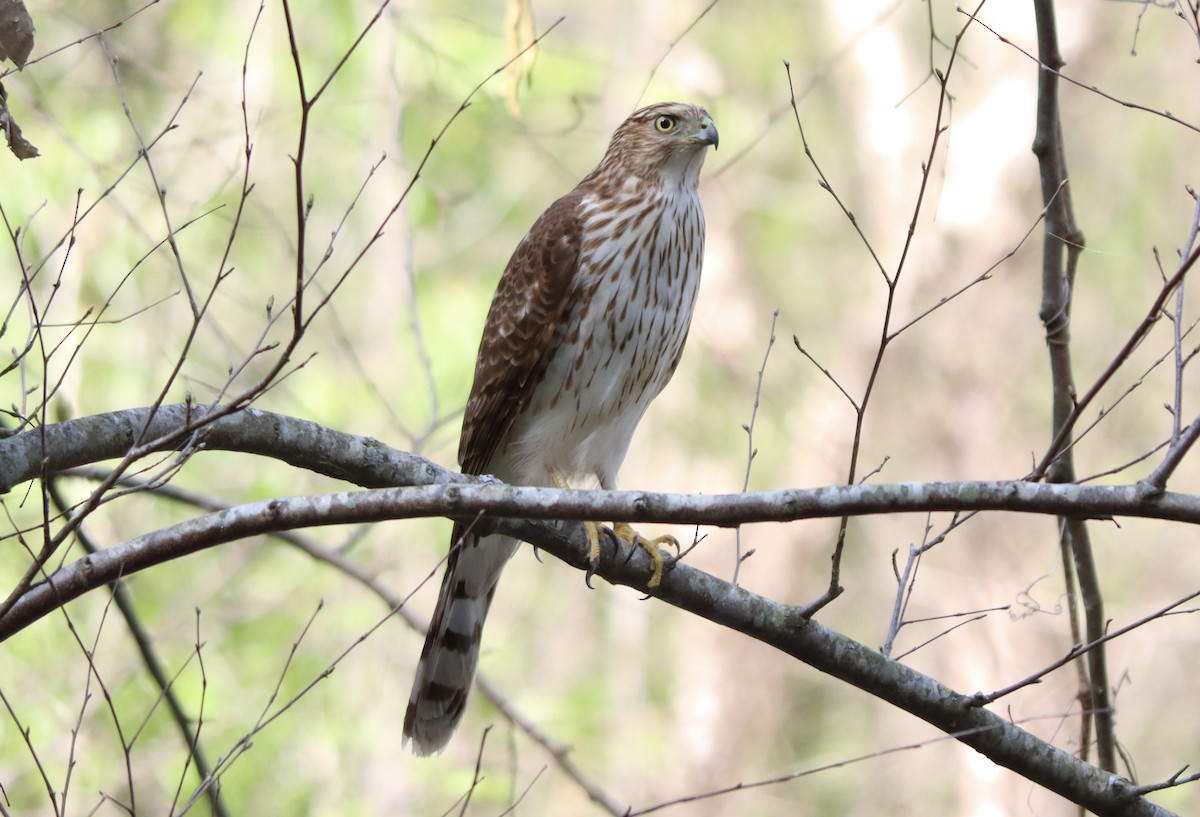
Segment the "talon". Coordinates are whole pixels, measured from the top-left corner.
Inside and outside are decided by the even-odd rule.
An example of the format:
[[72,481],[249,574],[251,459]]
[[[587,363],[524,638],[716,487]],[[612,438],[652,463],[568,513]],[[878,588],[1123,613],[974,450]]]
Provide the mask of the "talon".
[[600,564],[601,548],[601,532],[610,533],[597,522],[583,522],[589,545],[589,567],[585,573],[585,585],[590,589],[595,589],[591,582]]
[[641,546],[642,538],[636,531],[631,531],[632,535],[630,538],[624,541],[631,546],[623,563],[627,565],[631,560],[637,548]]
[[613,529],[606,526],[601,525],[600,530],[603,534],[605,538],[611,542],[615,550],[619,551],[623,540],[619,536]]
[[589,545],[589,560],[592,572],[595,572],[599,565],[601,553],[600,531],[602,529],[598,522],[583,522]]
[[650,590],[656,589],[661,583],[664,567],[664,558],[659,546],[665,544],[670,544],[679,552],[680,545],[677,539],[671,535],[665,535],[648,540],[636,532],[628,522],[619,522],[614,525],[613,534],[633,547],[640,548],[646,552],[652,562],[652,575],[647,585]]

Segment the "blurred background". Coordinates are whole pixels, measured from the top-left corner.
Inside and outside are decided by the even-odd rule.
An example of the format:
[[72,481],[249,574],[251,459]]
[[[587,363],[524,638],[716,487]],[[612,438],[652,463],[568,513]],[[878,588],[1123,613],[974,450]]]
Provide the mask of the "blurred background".
[[[711,494],[743,490],[753,420],[752,490],[845,482],[856,417],[839,386],[860,402],[878,350],[887,290],[904,250],[937,122],[938,81],[967,17],[950,2],[533,2],[531,24],[515,2],[392,2],[327,87],[321,86],[377,10],[373,3],[293,1],[290,15],[312,105],[303,157],[310,306],[350,271],[301,344],[299,368],[256,405],[390,443],[454,468],[461,415],[488,300],[508,256],[539,213],[596,165],[616,124],[640,104],[672,99],[706,105],[721,130],[721,149],[708,157],[702,187],[708,222],[705,275],[687,349],[676,377],[643,421],[622,472],[623,487]],[[167,400],[212,400],[261,339],[284,339],[288,321],[267,328],[267,304],[282,310],[292,291],[297,255],[295,163],[302,117],[283,8],[227,0],[140,2],[35,3],[38,62],[3,78],[12,112],[43,156],[23,163],[0,156],[0,202],[9,230],[0,275],[10,347],[23,347],[33,318],[20,294],[20,268],[40,269],[33,286],[55,354],[44,371],[35,356],[0,378],[2,403],[27,412],[61,379],[49,405],[56,420],[151,404],[176,365],[192,324],[180,268],[202,298],[222,280]],[[578,573],[524,548],[506,571],[485,633],[482,673],[615,801],[635,807],[844,762],[801,779],[677,805],[664,813],[707,815],[1068,815],[1076,809],[899,711],[745,638],[608,584],[589,592]],[[351,647],[332,673],[258,734],[220,779],[230,814],[440,815],[454,809],[481,765],[468,813],[579,814],[602,813],[546,753],[477,694],[445,755],[418,761],[400,746],[400,726],[422,638],[394,616],[360,642],[389,609],[360,583],[277,540],[227,545],[133,577],[127,584],[212,762],[230,754],[263,714],[301,691]],[[938,144],[890,318],[895,330],[994,267],[991,277],[905,330],[886,350],[867,410],[858,473],[878,482],[1020,478],[1049,443],[1050,392],[1040,305],[1040,192],[1033,153],[1036,45],[1031,3],[992,2],[979,17],[1010,43],[975,25],[960,42]],[[17,718],[0,718],[0,782],[7,813],[50,814],[38,763],[58,791],[70,775],[68,813],[122,814],[132,776],[138,813],[168,813],[196,790],[186,752],[107,597],[98,593],[69,607],[78,642],[60,614],[5,642],[0,691]],[[1075,287],[1072,340],[1080,391],[1091,385],[1145,313],[1193,227],[1197,131],[1076,86],[1062,85],[1063,127],[1077,219],[1088,239]],[[916,584],[894,654],[961,692],[1003,688],[1071,648],[1054,519],[995,514],[975,517],[925,556]],[[1118,98],[1198,123],[1197,36],[1169,9],[1141,3],[1062,0],[1057,15],[1067,74]],[[1119,739],[1141,782],[1161,781],[1198,757],[1196,616],[1171,615],[1109,645]],[[1117,484],[1142,478],[1158,460],[1135,461],[1169,436],[1176,381],[1169,323],[1163,319],[1086,417],[1112,410],[1076,447],[1079,473]],[[1090,524],[1110,619],[1121,627],[1197,589],[1196,532],[1179,525],[1126,520]],[[949,515],[851,520],[840,597],[819,620],[872,647],[884,642],[907,549],[943,531]],[[429,615],[450,523],[424,520],[306,532]],[[824,591],[837,520],[743,527],[740,584],[784,603],[805,604]],[[232,504],[346,487],[272,461],[208,452],[190,460],[171,484]],[[1026,729],[1078,752],[1078,676],[1069,666],[996,705]],[[104,505],[86,525],[103,547],[196,515],[187,505],[140,494]],[[0,574],[9,587],[29,562],[12,531],[39,524],[38,501],[22,487],[3,498],[8,524]],[[688,562],[728,580],[736,562],[736,532],[707,529]],[[870,243],[868,249],[805,155],[784,64],[813,158]],[[520,47],[562,18],[527,61],[488,80]],[[1180,812],[1200,799],[1187,788],[1155,797]],[[1171,488],[1200,491],[1195,467],[1185,462]],[[432,140],[481,81],[486,83],[425,158]],[[243,387],[272,360],[265,353],[234,380]],[[1195,409],[1190,378],[1183,383],[1184,423]],[[167,246],[163,201],[177,239],[178,257]],[[87,332],[73,325],[89,310],[103,321]],[[78,480],[62,486],[78,501],[93,485]],[[153,178],[137,152],[152,141]],[[383,236],[355,262],[385,219]]]

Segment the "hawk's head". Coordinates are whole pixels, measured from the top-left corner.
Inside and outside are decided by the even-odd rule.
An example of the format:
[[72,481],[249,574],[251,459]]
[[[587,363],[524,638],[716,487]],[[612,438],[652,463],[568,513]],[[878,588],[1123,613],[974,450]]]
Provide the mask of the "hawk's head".
[[598,169],[628,173],[646,180],[670,184],[696,184],[707,146],[718,146],[719,135],[715,125],[705,108],[684,103],[666,102],[647,106],[633,113],[615,131],[604,159]]

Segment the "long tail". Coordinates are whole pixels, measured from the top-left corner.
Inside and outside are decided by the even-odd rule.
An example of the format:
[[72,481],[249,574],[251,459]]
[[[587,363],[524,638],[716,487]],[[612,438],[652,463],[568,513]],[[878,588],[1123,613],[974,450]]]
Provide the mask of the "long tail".
[[501,570],[518,546],[517,540],[501,536],[474,537],[469,535],[461,538],[456,525],[452,547],[439,596],[422,651],[403,725],[404,739],[413,741],[414,753],[424,756],[443,750],[463,715],[478,663],[482,630]]

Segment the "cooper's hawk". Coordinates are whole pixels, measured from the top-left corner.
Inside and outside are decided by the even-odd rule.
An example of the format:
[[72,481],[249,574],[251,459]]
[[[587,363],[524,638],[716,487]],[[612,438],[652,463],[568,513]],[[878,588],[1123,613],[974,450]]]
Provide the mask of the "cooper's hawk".
[[[673,374],[680,357],[694,307],[703,256],[704,221],[697,183],[707,147],[718,143],[718,130],[703,107],[665,102],[638,110],[617,128],[601,163],[571,192],[550,206],[518,246],[500,280],[486,320],[460,442],[459,458],[464,474],[491,474],[508,484],[563,487],[572,479],[595,477],[604,490],[617,488],[617,473],[639,420]],[[476,669],[482,628],[501,570],[519,543],[503,535],[475,536],[462,524],[455,526],[445,576],[422,653],[404,723],[404,734],[421,756],[443,749],[461,718]],[[663,567],[656,540],[648,547],[656,563],[650,586],[657,585]],[[628,542],[639,539],[628,524],[617,524],[614,532]],[[599,556],[599,527],[588,527],[594,562]]]

